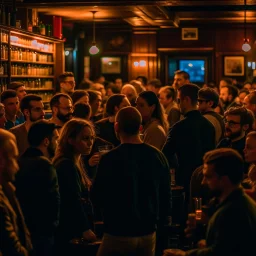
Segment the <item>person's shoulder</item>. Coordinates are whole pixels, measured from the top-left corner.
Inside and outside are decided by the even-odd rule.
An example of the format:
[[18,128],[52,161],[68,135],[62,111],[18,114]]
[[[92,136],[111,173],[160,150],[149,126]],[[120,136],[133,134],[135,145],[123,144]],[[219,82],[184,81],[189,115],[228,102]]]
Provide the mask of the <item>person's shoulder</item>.
[[107,117],[105,118],[103,118],[95,122],[95,125],[98,125],[103,124],[108,122],[109,118]]
[[25,125],[25,123],[22,123],[9,129],[10,132],[15,133],[20,131],[24,129]]

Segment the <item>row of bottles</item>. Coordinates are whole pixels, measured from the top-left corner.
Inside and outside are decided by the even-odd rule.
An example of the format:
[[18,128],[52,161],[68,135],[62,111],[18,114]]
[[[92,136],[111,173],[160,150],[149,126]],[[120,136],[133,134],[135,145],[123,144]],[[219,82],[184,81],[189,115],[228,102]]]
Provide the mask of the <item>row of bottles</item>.
[[11,75],[22,75],[41,76],[49,76],[53,75],[53,67],[51,66],[33,65],[29,64],[22,64],[24,65],[16,64],[12,64],[11,67]]
[[41,43],[36,40],[29,39],[22,37],[11,35],[10,40],[12,45],[13,44],[18,45],[22,47],[28,47],[35,50],[45,51],[51,53],[53,52],[54,48],[52,43]]
[[7,67],[7,63],[0,63],[0,75],[7,75],[8,73]]
[[53,89],[53,81],[50,79],[42,79],[38,78],[40,79],[28,79],[18,80],[24,83],[26,89]]
[[8,33],[4,31],[1,31],[0,34],[0,38],[2,43],[8,43]]
[[1,45],[1,54],[0,52],[1,56],[0,54],[2,60],[8,60],[8,46],[6,45]]
[[33,50],[11,47],[11,60],[29,61],[34,62],[53,62],[53,58],[52,54],[45,54],[34,52]]
[[6,90],[7,88],[7,79],[3,78],[0,78],[0,93]]

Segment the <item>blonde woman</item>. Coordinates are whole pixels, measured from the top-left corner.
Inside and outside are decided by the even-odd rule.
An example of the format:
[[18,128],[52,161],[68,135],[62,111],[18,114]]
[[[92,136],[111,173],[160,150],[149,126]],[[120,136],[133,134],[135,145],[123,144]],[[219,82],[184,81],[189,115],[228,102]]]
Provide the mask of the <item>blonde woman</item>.
[[92,126],[88,121],[80,119],[72,119],[66,123],[63,127],[59,138],[59,142],[53,162],[57,172],[61,202],[60,211],[60,219],[58,231],[56,237],[56,245],[57,251],[65,253],[68,247],[69,242],[74,238],[83,238],[86,240],[92,241],[96,240],[96,236],[92,230],[93,226],[92,217],[92,206],[91,206],[89,194],[91,183],[82,164],[81,155],[86,155],[90,153],[94,142],[95,134]]

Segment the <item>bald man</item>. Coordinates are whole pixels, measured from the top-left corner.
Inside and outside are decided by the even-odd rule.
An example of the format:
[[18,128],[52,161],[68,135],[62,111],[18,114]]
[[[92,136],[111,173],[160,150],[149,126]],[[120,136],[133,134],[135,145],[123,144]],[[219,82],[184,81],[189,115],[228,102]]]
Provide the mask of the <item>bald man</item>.
[[131,105],[132,106],[136,106],[136,99],[138,96],[137,92],[134,86],[130,84],[125,84],[122,88],[121,90],[121,94],[127,95],[126,96],[128,99]]
[[115,122],[115,131],[121,142],[120,146],[101,157],[92,193],[93,202],[103,210],[104,225],[105,229],[102,243],[96,256],[119,255],[155,256],[156,238],[156,227],[160,233],[167,222],[170,208],[170,179],[168,162],[162,153],[155,148],[142,142],[140,138],[139,133],[142,122],[142,118],[138,110],[133,107],[124,107],[117,114]]

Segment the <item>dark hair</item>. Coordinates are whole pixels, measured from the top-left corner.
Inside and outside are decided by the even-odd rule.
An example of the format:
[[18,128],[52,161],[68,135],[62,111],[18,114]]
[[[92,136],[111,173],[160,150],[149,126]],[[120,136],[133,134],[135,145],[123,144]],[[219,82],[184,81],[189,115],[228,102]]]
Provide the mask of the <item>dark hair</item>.
[[244,172],[244,164],[243,160],[241,156],[236,150],[229,148],[219,148],[221,149],[217,149],[207,152],[204,156],[203,160],[205,164],[212,165],[214,166],[214,171],[220,176],[228,176],[229,180],[235,185],[237,185],[243,180]]
[[72,98],[67,94],[63,93],[58,93],[56,94],[52,97],[50,101],[50,106],[52,110],[54,106],[55,107],[59,105],[60,103],[59,101],[61,97],[64,97],[68,99],[72,102]]
[[79,99],[80,99],[85,96],[88,96],[89,99],[89,95],[87,91],[83,90],[76,90],[72,93],[71,97],[74,105]]
[[15,90],[8,89],[8,90],[3,91],[1,94],[1,102],[3,102],[7,99],[17,97],[17,94]]
[[99,95],[102,96],[102,94],[98,91],[91,90],[87,90],[87,91],[89,95],[89,103],[91,104],[96,100]]
[[91,108],[89,104],[83,102],[79,102],[74,105],[74,109],[73,116],[77,118],[80,118],[89,120],[89,118],[91,115]]
[[148,84],[149,85],[151,85],[156,88],[161,88],[162,86],[162,84],[160,80],[158,79],[153,79],[149,81]]
[[64,82],[67,77],[74,77],[74,76],[73,72],[66,72],[62,73],[60,76],[59,74],[58,81],[59,83]]
[[233,99],[235,99],[238,95],[238,89],[233,85],[228,85],[224,86],[220,89],[224,88],[228,88],[228,95],[232,95]]
[[139,97],[143,98],[147,103],[150,106],[155,105],[155,108],[152,114],[152,117],[157,119],[160,123],[166,132],[168,131],[168,126],[169,126],[164,113],[164,110],[161,104],[160,103],[158,98],[154,92],[150,91],[144,91],[139,94]]
[[11,82],[8,87],[8,89],[11,89],[16,90],[20,87],[25,86],[24,83],[17,81],[13,81],[15,82]]
[[203,88],[198,91],[198,98],[210,101],[214,101],[213,102],[212,108],[216,108],[218,106],[219,100],[219,96],[217,92],[213,89],[208,87],[204,88]]
[[185,84],[183,85],[179,88],[178,89],[183,97],[189,97],[191,101],[192,106],[193,105],[197,105],[198,93],[200,89],[200,87],[195,84],[189,83],[190,84]]
[[136,80],[141,79],[143,83],[143,85],[147,85],[148,80],[147,79],[145,76],[138,76],[137,75]]
[[33,101],[42,101],[42,98],[40,96],[33,94],[29,94],[25,96],[21,99],[20,104],[20,109],[23,114],[23,111],[26,109],[31,109],[31,107],[30,102]]
[[127,107],[125,107],[118,111],[118,112],[115,119],[118,124],[119,131],[124,133],[128,135],[135,135],[139,133],[140,126],[142,123],[142,118],[140,113],[136,108],[129,106]]
[[32,124],[28,132],[28,141],[31,147],[38,147],[43,141],[45,138],[49,138],[50,141],[52,137],[54,130],[58,128],[57,127],[54,123],[50,123],[49,121],[45,120],[38,120]]
[[114,93],[112,94],[116,94],[120,93],[120,88],[114,84],[112,83],[113,84],[108,84],[106,89],[112,89],[110,90]]
[[113,94],[115,95],[111,95],[108,99],[106,103],[106,107],[105,110],[106,116],[112,116],[116,114],[115,111],[115,107],[119,107],[119,106],[123,100],[126,96],[127,95],[121,94]]
[[244,107],[232,107],[228,109],[224,114],[225,117],[231,115],[240,116],[240,121],[241,125],[245,125],[248,124],[249,126],[249,130],[251,130],[254,122],[254,115],[251,110],[249,110]]
[[226,85],[233,85],[233,83],[232,79],[227,77],[223,77],[220,81],[224,81],[228,84]]
[[[246,93],[246,95],[250,94],[249,90],[244,88],[245,89],[241,89],[239,92],[239,96],[241,93]],[[254,103],[255,105],[256,103],[256,102]]]
[[178,70],[176,71],[175,71],[174,75],[182,75],[183,76],[185,80],[190,80],[190,76],[189,73],[185,72],[187,71]]

